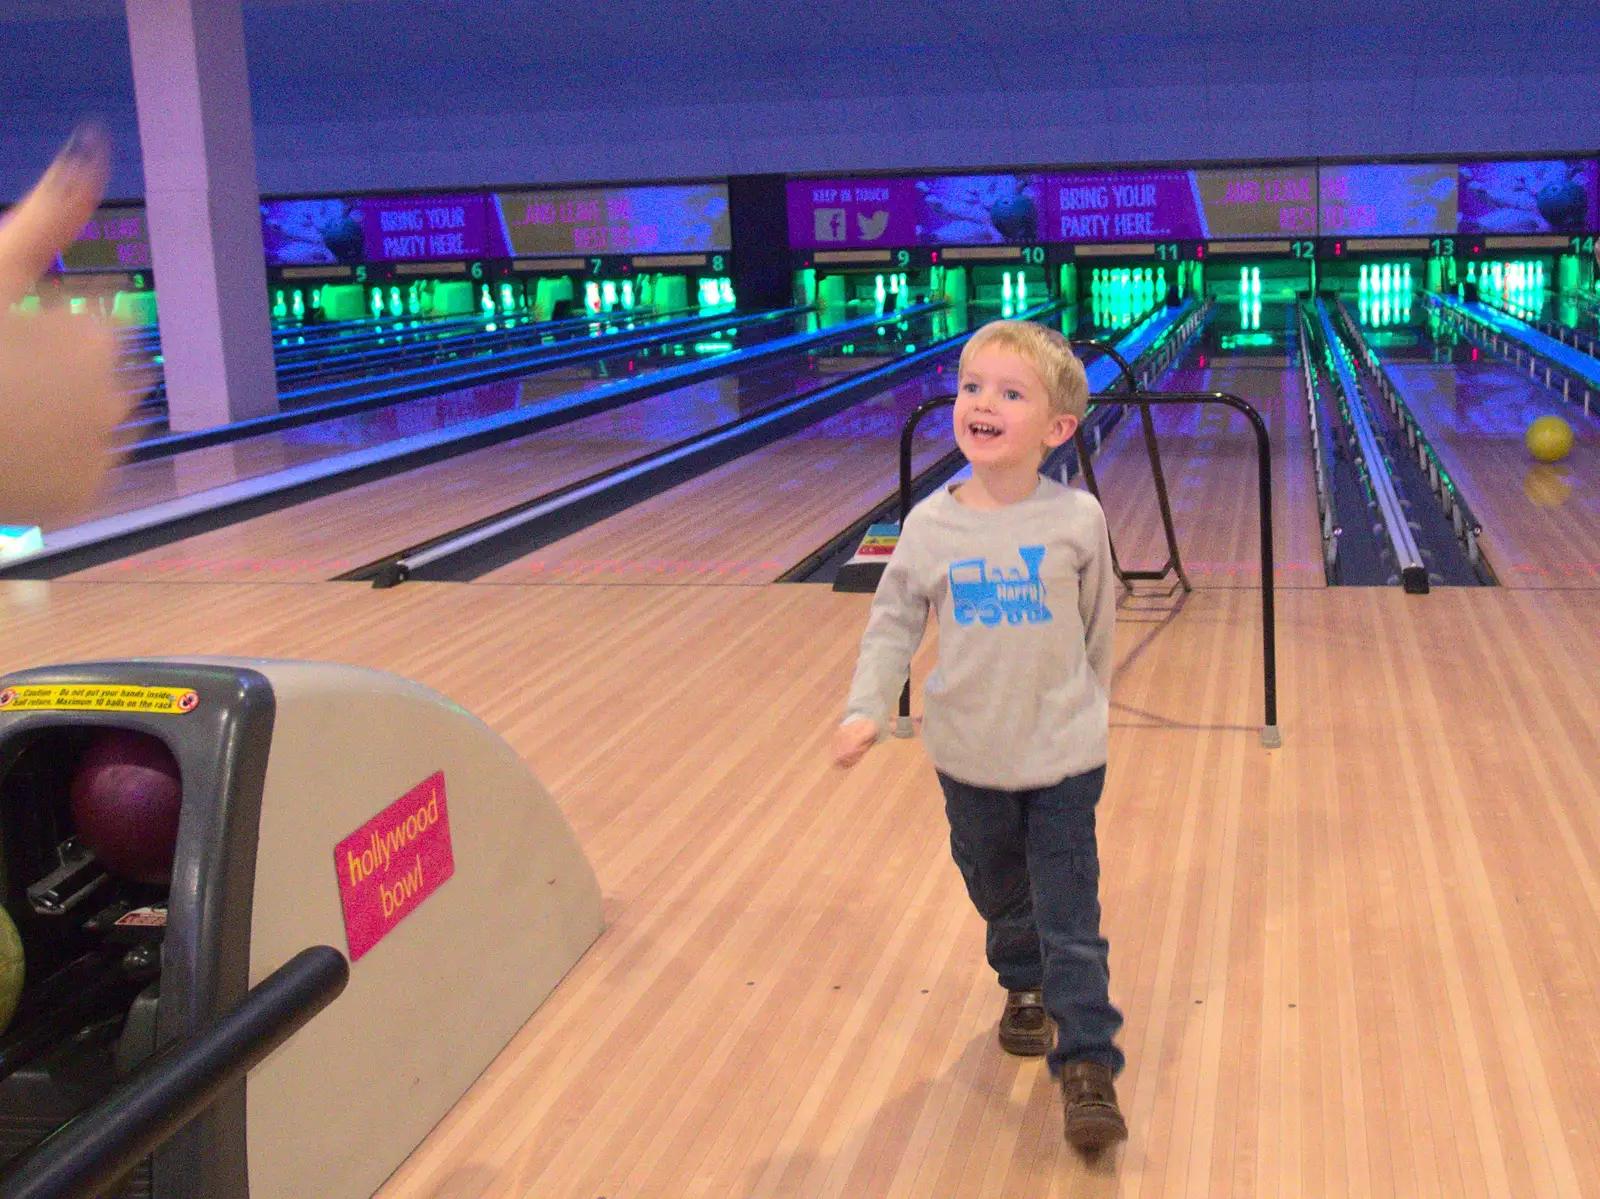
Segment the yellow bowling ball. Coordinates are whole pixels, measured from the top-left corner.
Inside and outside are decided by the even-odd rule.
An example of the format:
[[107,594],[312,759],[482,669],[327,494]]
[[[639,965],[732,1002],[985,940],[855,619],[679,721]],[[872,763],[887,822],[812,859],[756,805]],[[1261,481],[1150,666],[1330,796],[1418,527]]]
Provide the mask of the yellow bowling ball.
[[1553,463],[1563,460],[1571,450],[1574,438],[1573,430],[1564,420],[1556,416],[1547,415],[1536,418],[1529,426],[1525,435],[1525,442],[1532,456],[1540,462]]
[[9,1025],[17,1007],[24,986],[25,974],[24,948],[17,928],[4,908],[0,908],[0,1032]]

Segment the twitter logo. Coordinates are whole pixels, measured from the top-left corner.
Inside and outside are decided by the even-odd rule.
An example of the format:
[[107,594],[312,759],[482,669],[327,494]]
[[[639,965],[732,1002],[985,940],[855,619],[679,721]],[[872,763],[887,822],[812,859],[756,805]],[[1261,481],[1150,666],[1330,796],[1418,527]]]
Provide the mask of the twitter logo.
[[880,210],[874,213],[870,217],[860,214],[856,214],[856,221],[860,240],[867,241],[874,241],[879,239],[885,234],[889,217],[889,212]]

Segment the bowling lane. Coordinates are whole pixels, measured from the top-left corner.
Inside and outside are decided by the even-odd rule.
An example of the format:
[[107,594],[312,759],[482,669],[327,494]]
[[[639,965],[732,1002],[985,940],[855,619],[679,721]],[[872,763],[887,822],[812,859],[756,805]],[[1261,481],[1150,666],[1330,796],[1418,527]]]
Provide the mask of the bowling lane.
[[[932,370],[772,445],[753,452],[481,577],[475,582],[504,584],[591,583],[756,585],[771,583],[859,516],[894,495],[897,487],[900,428],[922,400],[952,391],[959,351],[953,350]],[[948,412],[934,412],[923,422],[913,446],[913,467],[920,472],[956,447]]]
[[[1520,372],[1466,343],[1453,344],[1421,323],[1415,327],[1415,350],[1397,341],[1373,345],[1448,472],[1485,528],[1480,544],[1501,585],[1525,588],[1600,588],[1600,423],[1528,379]],[[1531,458],[1523,439],[1530,421],[1544,415],[1558,415],[1573,428],[1576,443],[1566,461],[1543,465]]]
[[870,327],[844,335],[854,352],[841,355],[834,339],[813,351],[764,362],[595,415],[258,517],[70,576],[104,580],[214,581],[218,579],[295,582],[327,579],[577,481],[747,415],[832,384],[950,331],[948,314],[936,311],[884,323],[881,341]]
[[[674,488],[480,577],[476,582],[495,584],[602,584],[757,585],[771,583],[864,514],[898,494],[899,438],[906,419],[925,398],[953,393],[960,349],[954,348],[922,374],[797,433]],[[922,471],[956,448],[948,410],[929,414],[913,443],[913,469]],[[1075,336],[1118,336],[1089,327],[1078,327]]]
[[112,471],[95,507],[83,522],[114,516],[182,496],[449,427],[563,397],[628,378],[643,378],[658,370],[716,358],[735,350],[806,332],[815,315],[804,312],[788,318],[762,321],[714,334],[702,333],[637,350],[532,372],[527,375],[461,389],[147,461],[124,463]]
[[[1274,582],[1278,588],[1326,586],[1317,511],[1309,421],[1298,357],[1289,357],[1295,319],[1291,305],[1262,304],[1258,328],[1242,329],[1239,309],[1219,304],[1200,340],[1154,387],[1163,391],[1222,391],[1240,396],[1258,409],[1267,425],[1272,453]],[[1244,417],[1218,405],[1152,408],[1181,558],[1190,581],[1195,587],[1258,587],[1260,582],[1257,467],[1254,435]],[[1116,549],[1124,569],[1157,569],[1167,558],[1167,548],[1140,420],[1129,413],[1106,442],[1093,464]]]

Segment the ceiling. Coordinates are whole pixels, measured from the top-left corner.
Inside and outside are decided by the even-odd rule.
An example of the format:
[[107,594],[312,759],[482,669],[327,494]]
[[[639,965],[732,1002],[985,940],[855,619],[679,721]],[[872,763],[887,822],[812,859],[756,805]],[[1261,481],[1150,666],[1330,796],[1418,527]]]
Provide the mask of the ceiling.
[[[1366,0],[1255,4],[1216,0],[988,0],[874,0],[870,3],[662,0],[245,0],[244,21],[265,187],[273,158],[291,153],[308,128],[346,130],[319,149],[381,136],[396,154],[408,128],[443,155],[453,141],[511,137],[519,127],[543,142],[586,142],[588,157],[567,155],[566,178],[660,172],[675,160],[718,164],[776,126],[782,134],[762,163],[805,157],[807,167],[883,162],[909,138],[919,164],[1050,160],[1082,142],[1087,159],[1160,123],[1195,126],[1197,157],[1308,151],[1324,113],[1337,130],[1329,145],[1363,148],[1362,129],[1393,122],[1403,133],[1372,152],[1407,144],[1427,153],[1492,146],[1581,148],[1600,139],[1600,3]],[[36,157],[83,113],[99,113],[126,132],[134,129],[132,76],[122,4],[115,0],[0,0],[0,155]],[[664,128],[681,139],[630,173],[625,147]],[[1060,132],[1043,158],[1027,153],[1041,105]],[[830,148],[871,121],[883,126],[849,153]],[[1135,136],[1131,143],[1162,153],[1175,139]],[[721,138],[724,148],[702,154],[687,145]],[[945,126],[965,126],[959,139],[942,138]],[[985,124],[997,131],[990,151],[982,139]]]
[[[328,114],[388,115],[589,102],[598,106],[894,92],[1115,88],[1152,82],[1426,77],[1600,72],[1600,5],[1536,0],[1515,6],[1478,0],[1446,4],[1401,0],[1309,0],[1261,5],[1211,0],[1130,0],[1121,4],[995,0],[981,6],[945,0],[875,0],[871,3],[654,0],[632,4],[560,0],[247,0],[244,13],[258,117],[265,121],[326,119]],[[0,40],[8,66],[0,85],[6,107],[132,94],[125,25],[117,0],[0,0]]]

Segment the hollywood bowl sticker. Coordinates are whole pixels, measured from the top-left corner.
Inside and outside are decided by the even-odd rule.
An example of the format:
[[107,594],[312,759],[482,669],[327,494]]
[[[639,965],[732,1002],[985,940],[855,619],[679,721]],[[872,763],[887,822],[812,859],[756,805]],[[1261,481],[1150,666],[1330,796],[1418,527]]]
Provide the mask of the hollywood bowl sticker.
[[454,873],[444,772],[438,772],[405,794],[335,846],[334,863],[341,896],[351,962],[358,960],[388,935]]

